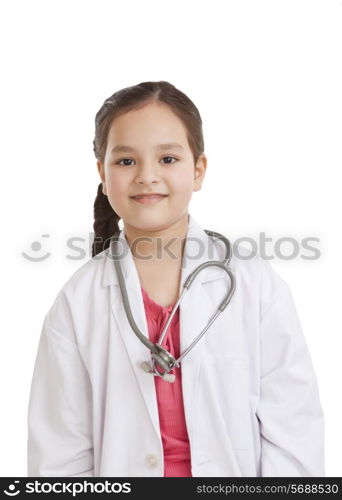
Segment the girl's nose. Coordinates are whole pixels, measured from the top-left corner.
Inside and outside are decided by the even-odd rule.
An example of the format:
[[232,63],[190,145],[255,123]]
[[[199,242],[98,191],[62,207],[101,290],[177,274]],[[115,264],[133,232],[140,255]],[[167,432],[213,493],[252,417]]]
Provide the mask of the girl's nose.
[[137,171],[136,177],[135,178],[136,182],[141,183],[148,184],[152,182],[160,180],[159,179],[159,177],[158,166],[155,166],[149,163],[147,163],[143,165],[140,165]]

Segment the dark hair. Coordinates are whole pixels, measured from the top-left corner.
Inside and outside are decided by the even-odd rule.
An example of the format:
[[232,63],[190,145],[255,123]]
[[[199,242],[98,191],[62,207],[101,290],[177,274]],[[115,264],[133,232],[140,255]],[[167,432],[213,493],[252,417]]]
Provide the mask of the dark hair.
[[[105,100],[95,117],[95,137],[93,143],[93,148],[96,159],[103,164],[107,145],[108,132],[114,119],[120,115],[133,109],[137,109],[153,101],[159,101],[168,105],[181,120],[186,128],[188,141],[196,163],[199,157],[204,151],[204,143],[201,118],[198,110],[192,101],[172,84],[166,81],[158,81],[154,82],[143,82],[136,85],[121,89]],[[100,183],[97,190],[97,194],[94,204],[94,241],[92,247],[92,257],[109,247],[111,235],[120,231],[118,223],[120,219],[110,204],[108,198],[102,191],[102,183]]]

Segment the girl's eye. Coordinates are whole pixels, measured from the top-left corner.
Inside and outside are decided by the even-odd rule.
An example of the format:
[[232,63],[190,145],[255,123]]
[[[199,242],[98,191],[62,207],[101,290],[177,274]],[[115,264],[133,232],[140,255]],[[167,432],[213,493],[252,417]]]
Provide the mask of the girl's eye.
[[[126,158],[119,160],[117,163],[124,166],[129,166],[132,164],[128,164],[126,163],[122,164],[121,162],[129,161],[134,161],[134,160],[127,158]],[[174,157],[170,156],[166,156],[162,158],[164,160],[165,158],[170,159],[172,159],[176,161],[178,160]],[[165,164],[171,164],[175,162],[173,162],[168,162]]]
[[[163,159],[167,158],[172,159],[176,161],[178,160],[174,157],[170,156],[166,156],[164,157],[163,158]],[[173,162],[166,162],[169,163],[175,163]]]
[[[121,160],[117,162],[117,163],[121,165],[122,160],[123,161],[128,161],[126,160],[131,161],[132,161],[132,160],[128,158],[125,158]],[[124,165],[122,166],[124,166],[128,165],[126,164]]]

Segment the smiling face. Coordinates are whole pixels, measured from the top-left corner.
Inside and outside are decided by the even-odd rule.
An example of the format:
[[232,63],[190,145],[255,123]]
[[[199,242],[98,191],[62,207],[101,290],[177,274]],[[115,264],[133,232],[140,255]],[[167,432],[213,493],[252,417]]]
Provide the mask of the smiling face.
[[[108,196],[109,202],[115,212],[123,219],[125,227],[131,227],[138,231],[158,231],[171,226],[187,216],[189,204],[193,191],[200,191],[206,168],[206,157],[202,153],[195,166],[194,158],[187,139],[186,129],[181,120],[174,114],[169,106],[159,102],[151,102],[141,108],[129,111],[115,118],[109,130],[104,165],[98,160],[97,165],[103,185],[103,193]],[[143,193],[158,193],[167,195],[156,201],[145,203],[139,202],[131,197]]]

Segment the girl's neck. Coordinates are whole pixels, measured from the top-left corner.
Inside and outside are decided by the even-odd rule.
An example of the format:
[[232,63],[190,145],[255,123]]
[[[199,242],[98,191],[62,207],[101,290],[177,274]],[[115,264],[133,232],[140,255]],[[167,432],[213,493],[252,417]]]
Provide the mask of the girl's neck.
[[167,262],[180,263],[182,260],[183,252],[188,226],[188,215],[187,213],[174,223],[164,228],[153,231],[144,230],[125,224],[125,236],[131,250],[133,256],[136,261],[148,263]]

